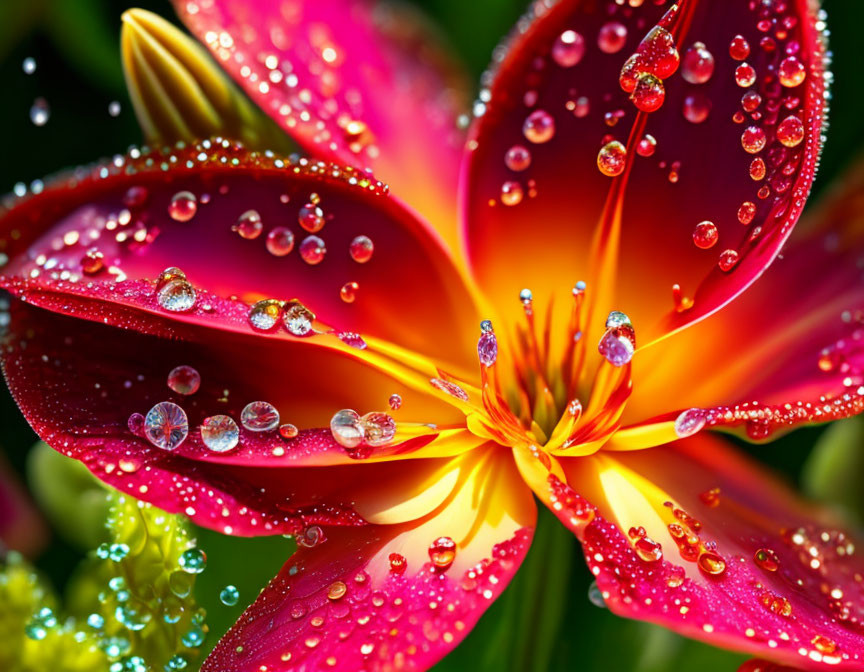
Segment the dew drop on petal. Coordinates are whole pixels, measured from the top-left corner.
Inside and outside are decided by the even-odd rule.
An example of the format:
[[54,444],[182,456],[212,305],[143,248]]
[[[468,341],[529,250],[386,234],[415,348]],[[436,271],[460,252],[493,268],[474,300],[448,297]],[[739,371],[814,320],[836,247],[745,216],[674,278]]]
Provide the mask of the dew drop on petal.
[[718,230],[715,224],[709,221],[703,221],[696,225],[693,234],[693,240],[695,245],[701,249],[708,249],[712,247],[717,243],[719,236]]
[[197,199],[195,195],[189,191],[180,191],[173,196],[168,207],[168,213],[171,219],[180,222],[186,222],[192,219],[197,212]]
[[273,255],[279,257],[285,256],[293,250],[294,244],[294,236],[291,230],[285,227],[276,227],[269,232],[265,242],[268,252]]
[[602,594],[596,581],[592,581],[588,589],[588,598],[592,605],[598,608],[605,609],[607,606],[603,598]]
[[550,114],[543,110],[536,110],[527,117],[523,125],[523,134],[531,143],[540,144],[550,141],[555,133],[555,123],[553,118]]
[[45,125],[49,121],[50,115],[50,107],[48,103],[45,99],[40,97],[35,100],[31,106],[29,114],[31,122],[36,126],[40,127]]
[[351,242],[349,248],[349,252],[352,259],[358,263],[366,263],[371,259],[374,251],[374,245],[372,240],[366,235],[357,235]]
[[457,547],[452,538],[444,536],[433,541],[428,550],[430,559],[435,569],[439,571],[445,571],[451,566],[455,559]]
[[525,170],[531,165],[531,155],[528,149],[521,145],[514,145],[505,153],[505,165],[511,170],[515,172],[520,172]]
[[241,423],[248,431],[259,432],[270,431],[276,429],[280,423],[280,418],[278,410],[269,402],[259,401],[255,401],[246,405],[241,413]]
[[313,322],[315,319],[315,315],[301,303],[295,300],[288,303],[283,316],[283,321],[288,332],[295,336],[302,337],[313,333]]
[[407,559],[402,555],[398,553],[392,553],[388,555],[389,571],[394,574],[400,575],[404,573],[407,567]]
[[328,588],[327,595],[328,599],[332,601],[339,600],[347,594],[347,585],[342,581],[334,581]]
[[755,157],[752,161],[749,168],[749,174],[752,180],[756,181],[760,181],[764,179],[767,173],[767,167],[764,160],[760,157]]
[[579,63],[583,58],[585,51],[585,42],[582,35],[572,30],[565,30],[556,40],[552,49],[552,58],[560,67],[572,67]]
[[197,296],[195,289],[186,279],[175,278],[168,281],[157,290],[157,302],[160,307],[171,312],[186,312],[190,310],[194,307]]
[[295,425],[290,423],[286,423],[279,426],[279,435],[286,439],[291,439],[296,437],[299,433],[299,429]]
[[739,87],[746,88],[752,86],[756,80],[756,73],[754,68],[750,65],[746,63],[742,63],[735,69],[735,80]]
[[240,594],[238,589],[233,585],[228,585],[220,591],[219,599],[225,606],[234,606],[238,603]]
[[372,446],[382,446],[391,442],[395,436],[396,428],[396,424],[392,417],[385,413],[377,412],[372,412],[364,415],[360,420],[362,425],[365,444]]
[[744,225],[750,224],[754,218],[756,213],[756,204],[750,201],[745,201],[740,205],[737,215],[739,222]]
[[204,444],[210,451],[217,453],[223,453],[233,450],[237,445],[239,441],[239,429],[235,421],[230,417],[226,415],[215,415],[207,418],[203,421],[200,430],[201,437]]
[[799,118],[795,115],[791,115],[782,120],[777,128],[776,133],[777,139],[785,146],[791,148],[800,144],[803,140],[805,136],[805,130],[803,124]]
[[726,568],[726,564],[722,557],[712,551],[704,551],[698,556],[697,563],[700,570],[709,575],[716,576],[723,574]]
[[763,129],[758,126],[749,126],[742,134],[741,138],[742,146],[746,152],[753,154],[760,152],[765,146],[767,138]]
[[299,249],[301,257],[308,265],[315,265],[319,263],[323,260],[326,253],[326,249],[324,241],[320,238],[311,234],[305,238],[301,243]]
[[145,422],[145,417],[141,414],[136,412],[130,415],[127,421],[127,426],[130,432],[135,435],[138,436],[142,435]]
[[350,450],[358,447],[362,442],[364,438],[364,431],[363,424],[359,415],[356,411],[349,409],[342,409],[333,416],[330,422],[330,426],[331,434],[336,442],[345,448]]
[[395,411],[400,409],[402,405],[403,401],[401,395],[395,393],[390,396],[388,400],[388,404],[391,409]]
[[511,206],[517,205],[522,201],[524,194],[522,186],[518,182],[512,181],[507,181],[502,184],[500,197],[501,201],[504,205]]
[[722,252],[718,260],[718,265],[721,271],[728,272],[732,270],[737,264],[739,260],[739,255],[737,251],[730,249],[728,249]]
[[683,78],[688,82],[692,84],[702,84],[708,82],[713,75],[715,63],[713,55],[708,50],[705,44],[701,42],[695,42],[685,53],[681,65],[681,73]]
[[186,395],[192,395],[196,393],[200,387],[201,379],[200,375],[197,370],[190,366],[186,365],[180,365],[171,370],[168,375],[167,384],[170,389],[179,394]]
[[773,550],[764,548],[759,548],[754,554],[754,561],[757,566],[766,571],[771,572],[775,572],[779,569],[780,563],[779,559]]
[[104,269],[104,256],[101,251],[95,248],[91,248],[85,252],[82,258],[81,263],[83,273],[89,275],[93,275],[98,273]]
[[252,327],[258,330],[266,331],[272,329],[278,322],[282,312],[282,302],[274,299],[265,299],[255,303],[251,308],[248,317],[249,322]]
[[343,331],[330,333],[335,333],[336,337],[341,341],[350,347],[360,350],[365,350],[368,346],[364,339],[357,332]]
[[731,57],[735,60],[742,61],[748,57],[750,53],[750,46],[746,39],[742,35],[737,35],[730,41],[729,52]]
[[298,222],[300,226],[311,233],[315,233],[321,230],[324,226],[325,222],[323,210],[317,205],[313,203],[307,203],[301,207],[298,213]]
[[462,401],[469,401],[469,396],[462,388],[455,384],[439,378],[430,378],[430,384],[435,388],[449,395]]
[[176,449],[188,436],[188,421],[185,411],[179,406],[171,402],[160,402],[153,406],[147,414],[144,421],[143,429],[145,437],[154,445],[159,448],[170,451]]
[[355,301],[359,287],[358,283],[354,281],[350,281],[343,285],[340,290],[340,297],[343,302],[348,303],[352,303]]
[[232,226],[232,231],[237,232],[243,239],[254,239],[258,237],[263,230],[263,223],[260,214],[255,210],[248,210],[240,215],[236,222]]
[[789,56],[782,61],[778,68],[778,75],[780,83],[785,87],[790,88],[797,86],[803,83],[806,77],[806,69],[803,63],[795,56]]
[[606,22],[600,29],[598,33],[598,46],[601,51],[608,54],[614,54],[621,50],[625,45],[627,38],[627,28],[622,24],[618,22]]
[[623,172],[626,165],[626,161],[627,151],[624,145],[618,141],[611,141],[602,147],[598,154],[597,160],[597,164],[602,174],[611,177],[619,175]]
[[675,433],[678,438],[686,438],[694,435],[703,429],[706,423],[706,418],[703,409],[699,408],[690,408],[679,414],[674,423],[674,429]]

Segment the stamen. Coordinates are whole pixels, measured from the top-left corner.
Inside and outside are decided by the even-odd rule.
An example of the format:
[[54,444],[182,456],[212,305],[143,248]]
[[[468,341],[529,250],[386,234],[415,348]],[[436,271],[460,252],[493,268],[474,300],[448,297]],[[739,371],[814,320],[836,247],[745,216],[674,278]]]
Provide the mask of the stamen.
[[572,399],[578,382],[578,376],[583,367],[585,351],[582,336],[582,309],[587,286],[585,282],[580,280],[574,286],[572,292],[574,299],[568,331],[568,336],[561,371],[565,378],[567,397]]

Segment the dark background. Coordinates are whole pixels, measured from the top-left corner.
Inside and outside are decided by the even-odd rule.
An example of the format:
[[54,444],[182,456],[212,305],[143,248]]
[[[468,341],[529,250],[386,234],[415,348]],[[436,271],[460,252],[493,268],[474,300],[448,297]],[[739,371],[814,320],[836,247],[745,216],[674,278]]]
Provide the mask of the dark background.
[[[124,151],[142,140],[125,91],[119,57],[120,13],[130,6],[128,0],[0,0],[0,192],[9,192],[17,181],[28,183],[60,169]],[[541,540],[517,580],[463,645],[439,667],[444,670],[515,670],[551,668],[565,670],[631,670],[642,672],[669,670],[734,670],[743,658],[686,641],[658,628],[621,620],[587,601],[590,579],[572,537],[559,526],[543,525]],[[843,171],[864,146],[864,101],[860,27],[864,24],[864,3],[859,0],[825,0],[835,72],[828,139],[815,189],[817,194]],[[211,644],[284,561],[287,547],[284,540],[230,540],[201,531],[202,544],[212,561],[201,583],[212,593],[201,600],[210,607]],[[465,61],[476,82],[493,48],[526,6],[520,0],[415,0],[442,28],[455,52]],[[748,451],[798,481],[820,428],[802,430],[766,446],[747,447]],[[0,445],[15,469],[24,477],[26,454],[36,438],[12,402],[4,386],[0,385]],[[60,589],[83,552],[55,537],[47,551],[36,562]],[[228,582],[237,583],[247,599],[231,610],[211,597]],[[39,128],[30,122],[29,112],[35,98],[44,97],[52,110],[47,124]],[[136,5],[175,19],[168,0],[143,0]],[[33,56],[38,66],[31,76],[22,72],[22,61]],[[118,100],[122,108],[118,117],[109,116],[108,105]],[[245,566],[234,565],[242,556]]]

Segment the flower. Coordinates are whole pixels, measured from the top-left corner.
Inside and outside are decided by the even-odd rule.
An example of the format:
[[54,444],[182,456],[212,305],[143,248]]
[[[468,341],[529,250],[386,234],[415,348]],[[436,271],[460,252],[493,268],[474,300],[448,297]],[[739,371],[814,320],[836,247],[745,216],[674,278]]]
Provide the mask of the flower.
[[[255,102],[315,158],[284,157],[265,148],[272,132],[185,37],[148,13],[127,13],[123,52],[136,110],[157,146],[74,172],[10,203],[0,221],[0,248],[8,260],[0,284],[15,297],[2,362],[11,391],[40,437],[122,491],[230,535],[295,534],[301,548],[216,647],[202,670],[427,668],[457,645],[516,572],[532,539],[536,497],[579,537],[604,600],[615,613],[659,623],[684,634],[796,667],[862,669],[862,565],[848,534],[711,433],[718,428],[761,440],[801,424],[852,416],[864,406],[859,221],[847,216],[863,186],[855,182],[800,225],[774,265],[806,202],[818,160],[825,109],[824,20],[813,3],[629,2],[533,4],[485,77],[466,141],[455,128],[459,84],[411,20],[344,0],[309,3],[190,0],[177,4],[181,17]],[[256,151],[224,138],[190,141],[205,132],[250,141]]]

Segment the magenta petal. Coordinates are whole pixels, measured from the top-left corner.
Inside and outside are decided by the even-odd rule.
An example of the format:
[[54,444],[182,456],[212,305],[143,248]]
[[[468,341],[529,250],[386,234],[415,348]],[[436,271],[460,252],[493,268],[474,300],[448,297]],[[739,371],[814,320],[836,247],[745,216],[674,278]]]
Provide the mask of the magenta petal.
[[[761,468],[735,454],[718,439],[700,437],[650,450],[562,462],[569,486],[551,476],[548,497],[561,520],[592,520],[578,528],[586,559],[608,606],[619,615],[653,622],[711,644],[744,651],[799,669],[864,670],[864,587],[860,581],[864,567],[858,551],[859,544],[823,512],[805,502]],[[672,525],[694,541],[682,545],[696,551],[680,551]],[[637,537],[641,534],[651,541],[640,552]],[[659,543],[662,557],[648,553]]]
[[[775,257],[801,212],[814,175],[824,114],[824,49],[811,2],[800,0],[772,4],[722,1],[679,3],[680,13],[662,21],[683,60],[691,46],[701,41],[714,58],[713,74],[704,83],[692,84],[692,56],[671,75],[675,62],[636,67],[636,72],[664,78],[665,101],[656,112],[640,112],[619,81],[623,66],[672,5],[645,2],[638,5],[565,0],[550,7],[543,1],[532,6],[506,50],[502,49],[468,143],[467,167],[463,173],[464,235],[470,261],[483,288],[504,306],[528,286],[539,300],[555,295],[557,305],[565,305],[574,280],[588,281],[586,299],[596,302],[591,329],[612,309],[623,310],[634,320],[642,345],[713,313],[750,285]],[[736,83],[736,69],[742,62],[730,56],[730,44],[737,33],[749,43],[747,62],[757,73],[752,87]],[[781,85],[778,75],[784,60],[791,57],[803,67],[804,81],[791,86]],[[706,119],[696,123],[688,117],[693,95],[712,106]],[[741,98],[750,90],[760,97],[759,105],[745,112]],[[766,138],[749,138],[742,147],[742,135],[752,125]],[[695,304],[673,300],[673,285],[679,285],[682,299],[695,298]],[[717,229],[713,237],[696,227],[706,220]],[[766,164],[765,175],[749,167],[755,157]],[[797,118],[801,128],[779,127],[790,116]],[[783,64],[783,82],[798,82]],[[650,51],[664,41],[657,36]]]
[[463,138],[456,126],[456,115],[465,108],[465,88],[462,76],[440,49],[429,28],[406,8],[364,1],[336,0],[285,3],[280,0],[228,0],[217,2],[190,2],[178,0],[174,3],[182,19],[254,100],[312,155],[373,169],[392,184],[397,193],[432,222],[450,243],[455,243],[455,193]]

